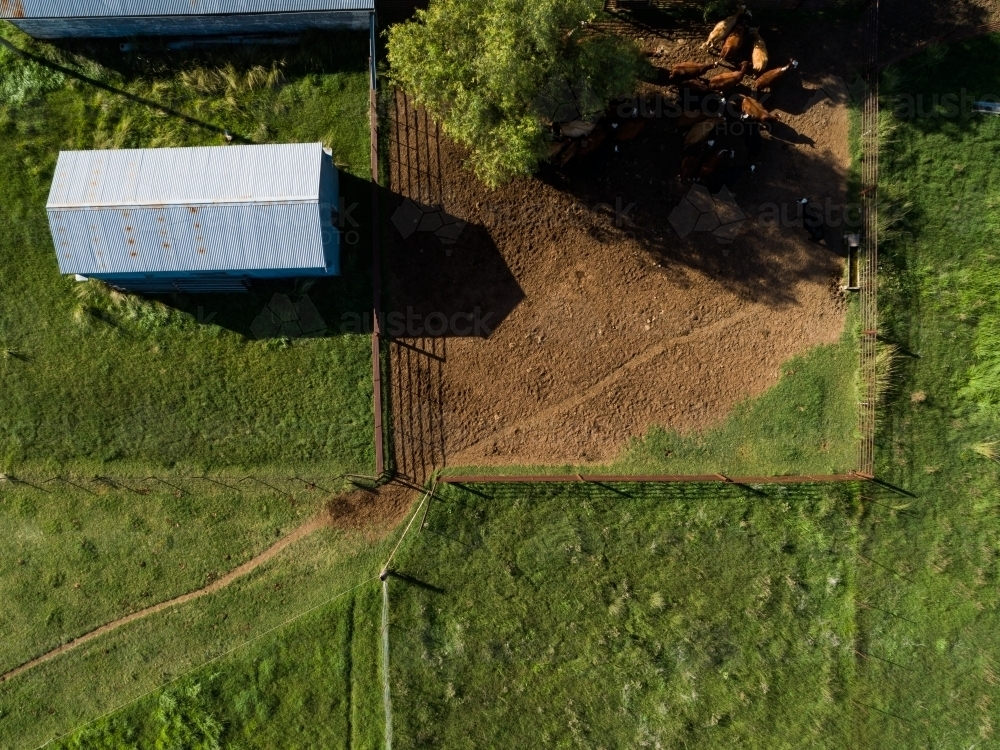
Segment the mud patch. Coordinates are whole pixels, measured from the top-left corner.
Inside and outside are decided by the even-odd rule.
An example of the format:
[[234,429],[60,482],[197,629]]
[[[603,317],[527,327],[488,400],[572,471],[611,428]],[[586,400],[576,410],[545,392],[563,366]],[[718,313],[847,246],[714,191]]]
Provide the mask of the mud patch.
[[347,494],[334,497],[327,501],[324,512],[324,520],[331,526],[340,530],[352,532],[359,532],[372,539],[382,538],[401,523],[406,517],[414,502],[419,499],[420,493],[414,489],[398,484],[388,484],[373,490],[358,489]]

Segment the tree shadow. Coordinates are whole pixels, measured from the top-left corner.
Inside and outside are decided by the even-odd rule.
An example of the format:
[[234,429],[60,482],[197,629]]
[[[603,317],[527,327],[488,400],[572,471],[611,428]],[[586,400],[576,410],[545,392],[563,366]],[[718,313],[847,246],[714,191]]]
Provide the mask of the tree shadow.
[[[635,239],[652,262],[666,269],[682,287],[690,274],[706,274],[726,289],[745,298],[778,307],[796,303],[794,288],[801,281],[825,281],[831,276],[827,253],[843,254],[836,239],[807,254],[775,253],[775,241],[799,242],[807,236],[798,200],[804,197],[823,203],[827,197],[838,206],[843,199],[838,188],[846,178],[842,168],[808,149],[791,150],[790,143],[810,143],[783,123],[772,123],[755,144],[746,127],[731,121],[710,136],[713,151],[732,150],[731,166],[699,181],[714,196],[726,189],[733,194],[745,221],[731,244],[721,244],[712,231],[690,231],[681,236],[671,221],[674,209],[687,200],[693,183],[678,178],[686,149],[670,118],[653,116],[637,139],[610,145],[565,166],[544,165],[537,178],[571,196],[595,219],[593,233],[608,240]],[[824,194],[802,195],[809,189],[795,186],[806,175],[811,185],[823,186]],[[774,216],[776,234],[760,230]],[[841,230],[831,226],[830,237]]]
[[961,36],[971,33],[990,21],[990,12],[985,3],[974,0],[952,0],[948,2],[925,2],[915,3],[904,0],[881,0],[879,46],[881,62],[886,63],[901,55],[905,55],[927,42],[946,36]]

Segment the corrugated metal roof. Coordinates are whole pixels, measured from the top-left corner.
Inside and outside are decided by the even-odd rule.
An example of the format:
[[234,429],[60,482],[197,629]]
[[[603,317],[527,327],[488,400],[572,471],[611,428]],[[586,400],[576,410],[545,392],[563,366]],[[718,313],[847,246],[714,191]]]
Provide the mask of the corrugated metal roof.
[[322,143],[301,144],[240,145],[216,147],[77,151],[60,152],[47,205],[49,209],[242,203],[251,202],[284,202],[317,201],[319,196]]
[[375,11],[375,0],[0,0],[0,18],[42,18],[139,16],[270,13],[314,11],[361,10]]
[[331,219],[331,204],[319,202],[337,199],[337,175],[332,165],[322,166],[329,158],[318,144],[295,144],[66,152],[60,154],[47,208],[61,273],[89,275],[135,273],[163,274],[227,270],[308,269],[323,271],[336,264],[339,244]]

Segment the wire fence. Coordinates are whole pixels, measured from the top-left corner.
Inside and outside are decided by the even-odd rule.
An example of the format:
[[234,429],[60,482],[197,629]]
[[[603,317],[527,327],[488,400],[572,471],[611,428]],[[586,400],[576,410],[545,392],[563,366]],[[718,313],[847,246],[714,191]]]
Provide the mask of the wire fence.
[[436,483],[456,485],[471,484],[514,484],[518,483],[533,484],[577,482],[584,483],[721,483],[747,485],[768,484],[807,484],[838,483],[865,480],[870,479],[853,472],[845,474],[814,475],[762,476],[737,476],[731,477],[721,474],[693,475],[586,475],[582,474],[550,475],[444,475],[436,478]]
[[382,580],[383,605],[382,609],[381,630],[382,662],[382,676],[383,704],[385,717],[384,740],[385,750],[391,750],[392,746],[392,727],[393,729],[389,663],[389,603],[388,578]]
[[863,234],[861,248],[859,285],[862,330],[860,348],[861,398],[859,404],[859,453],[857,473],[873,478],[875,470],[875,441],[878,394],[878,307],[877,303],[878,281],[878,191],[879,157],[879,99],[878,76],[879,0],[872,0],[865,13],[863,43],[863,75],[867,85],[867,91],[862,107],[862,140],[861,197]]
[[391,563],[413,526],[414,521],[421,515],[420,529],[423,525],[423,517],[420,512],[426,503],[429,507],[430,500],[434,495],[436,482],[427,489],[420,502],[416,505],[404,530],[382,568],[379,577],[382,582],[382,614],[380,635],[381,639],[382,673],[382,685],[384,716],[384,742],[385,750],[392,750],[393,724],[390,675],[389,598],[389,579],[391,575]]

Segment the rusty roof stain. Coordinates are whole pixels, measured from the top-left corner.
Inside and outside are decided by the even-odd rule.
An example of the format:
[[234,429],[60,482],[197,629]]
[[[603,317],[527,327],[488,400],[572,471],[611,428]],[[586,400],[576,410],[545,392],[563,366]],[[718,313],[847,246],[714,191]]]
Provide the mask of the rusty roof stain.
[[23,18],[25,16],[22,0],[0,0],[0,18],[11,19]]

